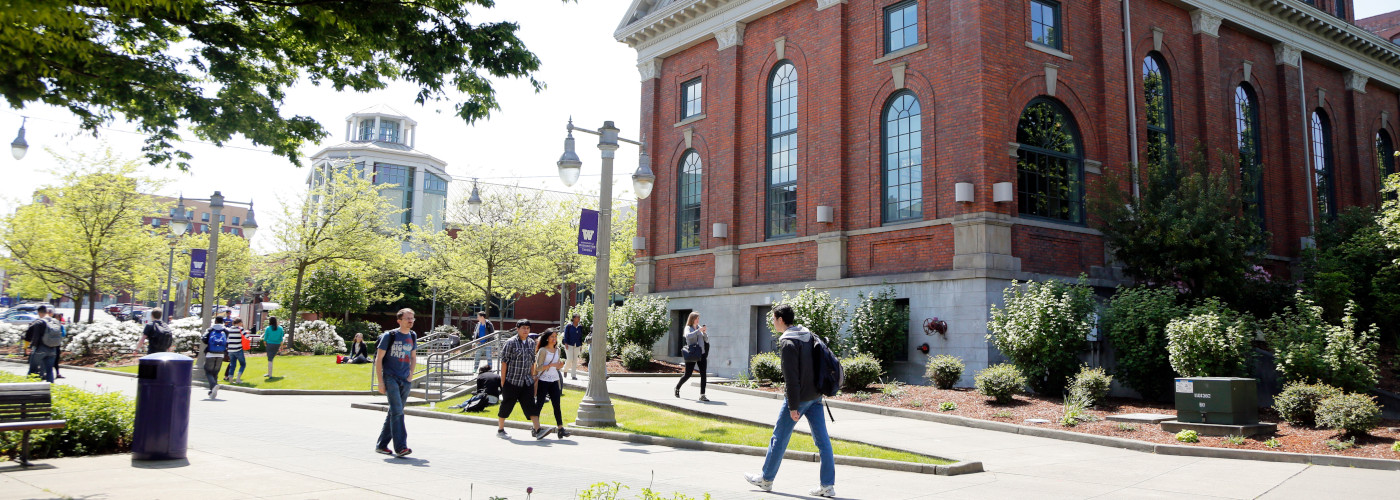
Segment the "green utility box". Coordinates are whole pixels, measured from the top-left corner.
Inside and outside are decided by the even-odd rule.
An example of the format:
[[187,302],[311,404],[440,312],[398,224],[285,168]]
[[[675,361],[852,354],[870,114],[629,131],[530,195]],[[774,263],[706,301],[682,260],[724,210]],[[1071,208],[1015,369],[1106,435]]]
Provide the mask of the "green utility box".
[[1258,399],[1256,391],[1257,381],[1250,378],[1201,377],[1197,378],[1175,378],[1175,399],[1179,422],[1233,425],[1250,425],[1258,423]]

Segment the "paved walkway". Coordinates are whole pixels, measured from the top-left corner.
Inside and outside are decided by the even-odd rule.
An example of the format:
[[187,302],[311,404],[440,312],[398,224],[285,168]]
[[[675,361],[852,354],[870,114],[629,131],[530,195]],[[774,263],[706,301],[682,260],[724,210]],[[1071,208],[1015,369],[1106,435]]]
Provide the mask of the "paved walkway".
[[[1320,498],[1400,498],[1400,472],[1222,459],[1169,456],[900,418],[833,408],[835,422],[827,422],[831,436],[954,459],[982,461],[988,472],[965,477],[978,477],[976,485],[959,484],[951,478],[929,478],[920,488],[941,498],[1213,498],[1315,499]],[[709,403],[697,402],[698,388],[688,383],[679,400],[672,395],[677,378],[612,378],[607,382],[612,393],[681,406],[769,425],[778,417],[778,400],[714,390],[708,391]],[[838,484],[851,477],[866,474],[865,469],[838,469]],[[586,377],[580,377],[577,383],[586,384]]]

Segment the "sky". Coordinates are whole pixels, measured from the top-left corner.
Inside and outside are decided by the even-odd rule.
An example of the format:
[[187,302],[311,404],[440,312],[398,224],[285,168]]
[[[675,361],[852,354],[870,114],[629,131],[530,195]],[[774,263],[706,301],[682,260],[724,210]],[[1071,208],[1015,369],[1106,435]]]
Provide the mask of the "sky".
[[[570,189],[559,180],[555,163],[561,153],[566,123],[572,115],[577,126],[596,129],[606,120],[614,121],[624,138],[638,139],[640,81],[635,51],[611,38],[631,0],[506,0],[489,10],[476,11],[473,21],[512,20],[519,23],[521,40],[543,61],[536,77],[549,87],[537,95],[525,80],[500,80],[495,84],[501,107],[492,117],[469,126],[452,115],[452,102],[414,104],[415,87],[396,82],[384,90],[370,93],[342,93],[305,83],[289,90],[282,110],[283,116],[306,115],[320,122],[331,135],[320,144],[305,147],[305,156],[344,140],[344,120],[350,113],[382,103],[395,108],[419,122],[417,148],[446,161],[448,173],[455,177],[453,192],[469,189],[470,177],[486,182],[556,190],[597,192],[600,162],[593,135],[576,135],[584,176]],[[146,172],[170,180],[163,194],[205,198],[218,189],[229,201],[255,201],[262,231],[252,242],[256,250],[271,251],[270,229],[279,213],[277,200],[291,200],[305,185],[306,171],[237,136],[223,148],[191,141],[178,146],[194,155],[189,172],[147,166]],[[22,110],[0,109],[0,138],[10,138],[27,115],[26,138],[31,147],[23,161],[1,154],[0,213],[8,213],[40,187],[51,182],[56,160],[46,149],[62,154],[97,150],[106,145],[119,154],[139,160],[144,136],[134,133],[136,126],[119,120],[93,137],[77,128],[77,119],[61,109],[34,104]],[[616,155],[614,196],[632,200],[630,175],[636,167],[637,148],[626,144]],[[1394,0],[1354,0],[1357,19],[1397,9]]]

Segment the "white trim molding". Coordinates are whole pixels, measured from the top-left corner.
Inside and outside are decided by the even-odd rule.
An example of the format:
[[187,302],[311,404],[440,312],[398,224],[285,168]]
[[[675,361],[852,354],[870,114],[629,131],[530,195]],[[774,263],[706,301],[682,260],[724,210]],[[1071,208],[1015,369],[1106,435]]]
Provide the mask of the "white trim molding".
[[744,32],[746,24],[741,22],[736,22],[717,31],[714,34],[717,44],[717,50],[723,50],[743,44]]
[[663,58],[654,58],[638,63],[637,67],[639,71],[641,79],[643,82],[660,77],[663,64]]

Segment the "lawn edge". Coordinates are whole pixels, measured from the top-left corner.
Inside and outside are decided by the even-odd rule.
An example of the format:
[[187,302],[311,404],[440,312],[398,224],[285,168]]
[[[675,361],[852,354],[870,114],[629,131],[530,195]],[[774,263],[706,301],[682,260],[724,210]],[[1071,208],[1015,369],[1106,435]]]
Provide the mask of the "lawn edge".
[[[1395,471],[1400,470],[1400,460],[1284,452],[1161,444],[1122,438],[1005,423],[952,415],[895,408],[846,401],[826,400],[826,404],[833,408],[1002,432],[1132,450],[1146,453],[1207,458],[1215,458],[1347,467]],[[712,389],[779,400],[782,395],[758,390],[721,385],[711,384]]]
[[[767,449],[758,447],[719,443],[600,430],[576,426],[567,426],[571,435],[600,438],[632,443],[657,445],[677,448],[765,457]],[[925,464],[839,455],[835,455],[835,463],[840,465],[946,476],[983,472],[982,462],[956,462],[945,465]],[[405,415],[495,426],[499,423],[493,418],[448,413],[418,408],[404,408]],[[819,462],[818,453],[788,450],[783,458],[811,462]],[[350,403],[351,408],[387,412],[387,406],[382,403]],[[505,425],[514,429],[527,430],[531,428],[530,423],[508,420]],[[908,450],[898,450],[914,454]]]
[[[345,395],[366,396],[380,395],[377,391],[327,390],[292,389],[262,389],[220,384],[220,390],[261,395]],[[60,368],[119,376],[130,378],[137,378],[137,374],[91,367],[60,364]],[[191,386],[208,387],[207,382],[200,380],[192,379]],[[27,365],[27,363],[8,359],[0,359],[0,362],[22,365]]]

